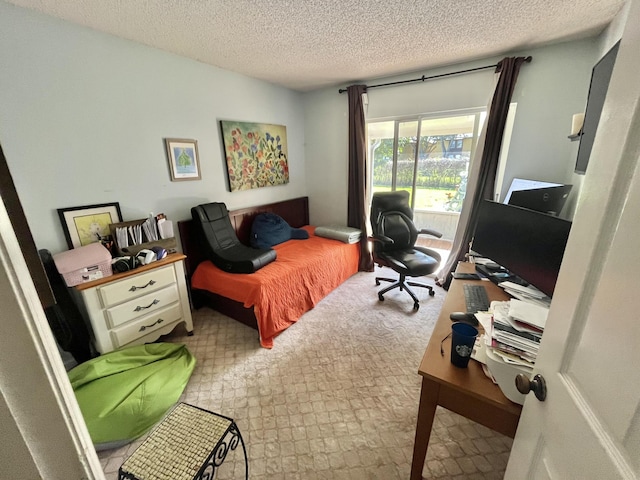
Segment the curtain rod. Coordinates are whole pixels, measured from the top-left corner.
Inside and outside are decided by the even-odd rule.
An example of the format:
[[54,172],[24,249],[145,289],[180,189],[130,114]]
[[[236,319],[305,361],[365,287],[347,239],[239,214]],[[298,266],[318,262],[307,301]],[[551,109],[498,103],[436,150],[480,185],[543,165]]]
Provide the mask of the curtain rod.
[[[458,71],[452,72],[426,77],[423,75],[422,77],[408,80],[392,82],[381,84],[366,86],[365,85],[366,89],[388,86],[403,84],[412,83],[420,81],[424,82],[424,81],[438,78],[469,73],[473,72],[497,67],[499,64],[490,65],[479,67]],[[533,57],[529,56],[525,58],[523,62],[530,63]],[[340,89],[337,91],[341,94],[347,92],[347,89]]]

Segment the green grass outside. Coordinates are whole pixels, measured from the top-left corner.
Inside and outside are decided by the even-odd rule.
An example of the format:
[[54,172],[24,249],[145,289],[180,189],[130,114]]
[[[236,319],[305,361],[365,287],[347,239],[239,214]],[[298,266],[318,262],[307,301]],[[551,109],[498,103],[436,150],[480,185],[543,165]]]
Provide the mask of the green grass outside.
[[[452,196],[455,195],[455,190],[441,189],[431,189],[416,187],[416,198],[415,209],[422,210],[446,211],[444,207],[445,204],[449,198],[448,195]],[[372,191],[379,192],[390,191],[391,187],[378,186],[374,186]],[[403,188],[401,187],[396,190],[405,190],[411,192],[410,187]]]

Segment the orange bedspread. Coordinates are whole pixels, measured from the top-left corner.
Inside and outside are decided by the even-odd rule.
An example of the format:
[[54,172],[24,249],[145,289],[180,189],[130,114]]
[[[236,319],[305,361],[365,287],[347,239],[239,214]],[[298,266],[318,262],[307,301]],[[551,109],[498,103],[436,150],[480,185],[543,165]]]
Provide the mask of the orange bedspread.
[[310,234],[310,238],[305,240],[290,240],[274,247],[278,259],[252,274],[234,274],[225,272],[217,268],[209,261],[202,262],[197,268],[191,280],[192,288],[206,290],[242,303],[246,307],[253,307],[257,320],[261,346],[272,349],[274,337],[297,321],[304,313],[312,308],[323,298],[358,270],[359,252],[359,244],[346,244],[342,242],[313,235],[315,227],[307,226],[305,228]]

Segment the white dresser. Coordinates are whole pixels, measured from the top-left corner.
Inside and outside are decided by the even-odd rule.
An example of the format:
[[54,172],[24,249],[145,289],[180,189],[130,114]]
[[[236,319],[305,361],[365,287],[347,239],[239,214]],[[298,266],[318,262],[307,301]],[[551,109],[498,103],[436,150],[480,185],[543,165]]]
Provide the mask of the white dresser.
[[186,256],[176,252],[160,260],[128,272],[120,273],[74,287],[84,307],[92,328],[97,351],[103,354],[122,347],[142,344],[155,341],[162,335],[167,334],[182,322],[190,336],[194,332],[186,284],[183,262]]

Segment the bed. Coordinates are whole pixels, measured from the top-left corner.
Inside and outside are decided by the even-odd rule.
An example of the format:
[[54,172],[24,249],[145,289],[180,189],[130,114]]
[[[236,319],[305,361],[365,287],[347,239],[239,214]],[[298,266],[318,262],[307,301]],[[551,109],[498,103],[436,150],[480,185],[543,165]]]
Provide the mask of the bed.
[[183,251],[187,255],[186,266],[194,307],[208,306],[230,317],[258,330],[261,346],[272,349],[274,337],[294,323],[306,312],[358,270],[359,244],[350,244],[314,235],[315,227],[309,225],[308,196],[229,212],[231,223],[240,241],[248,246],[253,219],[260,213],[267,212],[279,215],[292,227],[303,228],[309,232],[309,240],[289,240],[274,247],[277,253],[276,260],[252,274],[239,274],[224,272],[204,258],[192,220],[178,222]]

